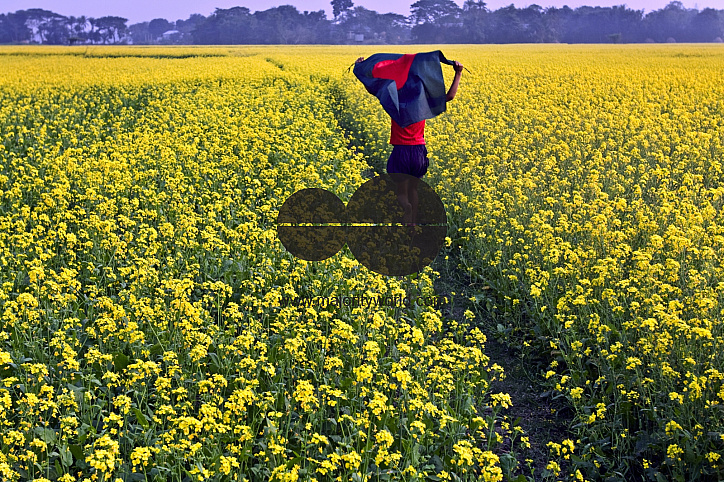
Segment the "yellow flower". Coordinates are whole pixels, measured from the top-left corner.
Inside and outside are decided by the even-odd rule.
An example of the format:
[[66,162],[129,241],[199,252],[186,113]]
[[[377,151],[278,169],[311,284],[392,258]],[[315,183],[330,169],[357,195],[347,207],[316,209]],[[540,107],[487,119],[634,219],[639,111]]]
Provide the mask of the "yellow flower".
[[560,467],[557,462],[553,461],[551,461],[546,465],[546,469],[552,472],[555,476],[559,475],[561,470]]
[[504,408],[509,408],[512,404],[511,398],[509,394],[501,393],[491,394],[491,405],[495,407],[495,406],[500,405]]
[[297,384],[293,395],[294,399],[300,403],[304,411],[310,411],[314,409],[319,405],[313,384],[307,380],[300,380]]
[[666,424],[666,428],[665,429],[666,435],[670,437],[674,435],[675,432],[682,430],[682,426],[680,425],[676,422],[672,420]]
[[674,460],[680,460],[680,456],[684,451],[676,444],[670,444],[667,448],[667,457]]
[[151,450],[147,447],[135,447],[131,453],[131,460],[134,466],[141,466],[145,467],[148,466],[148,462],[152,455]]
[[92,453],[87,456],[86,457],[85,461],[91,465],[95,470],[104,474],[110,474],[115,470],[116,459],[119,454],[119,447],[118,442],[112,440],[108,435],[104,435],[94,443]]

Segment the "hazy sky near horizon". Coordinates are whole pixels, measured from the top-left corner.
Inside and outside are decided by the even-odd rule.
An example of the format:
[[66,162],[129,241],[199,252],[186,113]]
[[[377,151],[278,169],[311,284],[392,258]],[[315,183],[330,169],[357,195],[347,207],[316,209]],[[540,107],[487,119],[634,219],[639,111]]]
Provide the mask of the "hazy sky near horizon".
[[[128,19],[130,24],[160,18],[164,18],[171,21],[188,18],[193,12],[208,16],[217,8],[228,8],[236,6],[248,7],[252,12],[282,5],[294,5],[300,11],[325,10],[328,18],[332,18],[332,9],[329,0],[143,0],[0,0],[0,13],[6,13],[28,8],[41,8],[65,15],[99,17],[109,15],[120,16]],[[565,5],[574,8],[585,5],[606,7],[625,4],[629,8],[641,10],[645,13],[662,8],[668,4],[669,0],[526,0],[522,1],[506,0],[486,0],[489,9],[493,10],[512,4],[521,9],[535,3],[544,8],[552,6],[561,7]],[[353,0],[353,4],[383,13],[391,12],[406,15],[410,15],[410,5],[417,0]],[[700,10],[707,8],[724,9],[724,0],[681,0],[685,8],[696,8]],[[454,0],[461,7],[465,0]]]

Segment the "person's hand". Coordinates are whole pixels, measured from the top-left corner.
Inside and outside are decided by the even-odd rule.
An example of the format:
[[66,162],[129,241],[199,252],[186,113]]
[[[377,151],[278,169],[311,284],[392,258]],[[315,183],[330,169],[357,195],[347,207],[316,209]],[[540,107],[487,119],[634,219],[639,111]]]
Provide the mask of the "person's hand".
[[461,73],[463,69],[463,65],[459,62],[457,61],[453,61],[453,63],[454,71],[457,73]]
[[364,57],[359,57],[355,62],[355,63],[359,63],[363,61],[364,61]]

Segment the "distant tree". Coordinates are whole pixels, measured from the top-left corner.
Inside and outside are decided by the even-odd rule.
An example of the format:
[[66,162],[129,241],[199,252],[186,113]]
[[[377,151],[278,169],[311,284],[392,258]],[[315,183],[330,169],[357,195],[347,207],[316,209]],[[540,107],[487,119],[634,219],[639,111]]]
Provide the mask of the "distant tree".
[[333,8],[333,14],[336,19],[341,13],[342,13],[352,8],[354,3],[350,0],[333,0],[330,2]]
[[544,42],[561,42],[566,35],[570,25],[573,21],[574,15],[574,10],[567,6],[562,7],[563,8],[550,7],[545,10],[544,18],[545,34]]
[[546,38],[544,21],[543,18],[544,13],[543,8],[536,4],[533,4],[523,9],[520,9],[517,15],[522,24],[522,29],[520,42],[542,42]]
[[629,9],[624,6],[608,7],[594,7],[584,6],[576,9],[569,17],[564,31],[561,40],[571,43],[605,43],[611,41],[611,34],[620,34],[616,41],[627,42],[643,40],[641,29],[642,18],[643,12]]
[[32,33],[30,29],[25,25],[26,17],[23,10],[15,13],[0,14],[0,43],[15,43],[30,40]]
[[126,33],[127,27],[126,25],[127,19],[115,16],[106,16],[95,19],[95,26],[102,41],[105,44],[109,42],[115,43],[120,41],[121,37]]
[[439,25],[442,20],[454,17],[460,12],[460,9],[454,1],[450,0],[419,0],[411,5],[411,16],[415,24],[422,24],[427,23]]
[[509,43],[520,42],[524,38],[525,32],[525,26],[520,18],[518,9],[516,9],[512,3],[509,6],[500,8],[492,12],[490,20],[490,32],[488,40],[494,43]]
[[63,16],[47,10],[36,8],[15,12],[24,16],[24,22],[27,28],[29,28],[31,32],[31,39],[43,43],[45,42],[49,33],[50,24],[56,19],[65,19]]
[[292,41],[299,38],[300,33],[297,29],[301,15],[295,6],[288,5],[275,7],[262,11],[258,11],[253,14],[254,18],[259,22],[260,33],[264,41],[260,43],[279,44],[297,43]]
[[149,44],[153,42],[154,38],[150,32],[148,26],[150,22],[140,22],[129,26],[127,31],[132,43],[136,45],[140,45]]
[[463,37],[463,43],[481,43],[485,42],[487,37],[488,17],[490,13],[484,1],[480,0],[466,0],[463,6],[463,10],[461,16],[463,23],[464,30]]
[[9,27],[6,14],[0,14],[0,44],[13,42],[9,32]]
[[665,42],[668,38],[672,38],[679,42],[693,41],[693,36],[691,30],[691,25],[693,18],[697,15],[697,10],[686,10],[680,1],[672,1],[667,6],[662,9],[648,13],[644,19],[644,29],[647,36],[652,38],[658,42]]
[[89,25],[87,17],[83,16],[75,17],[71,15],[68,19],[68,24],[69,34],[68,41],[71,43],[80,43],[85,42],[88,38],[88,33],[87,29]]
[[393,13],[381,14],[376,11],[357,6],[341,17],[338,26],[338,33],[337,42],[348,42],[347,34],[351,33],[358,34],[363,34],[365,38],[364,43],[377,43],[381,44],[402,42],[408,40],[410,31],[408,20],[405,16]]
[[319,10],[310,12],[304,11],[303,13],[302,24],[306,30],[313,32],[314,34],[311,38],[311,43],[319,44],[320,43],[331,43],[332,24],[327,18],[324,10]]
[[253,16],[257,21],[259,39],[261,43],[301,44],[306,43],[319,43],[324,41],[329,32],[329,25],[323,11],[301,13],[292,5],[283,5],[262,11],[255,12]]
[[462,11],[453,0],[419,0],[411,5],[411,21],[415,24],[411,31],[411,35],[414,41],[421,43],[453,43],[461,41],[465,33],[460,27],[465,24],[460,17]]
[[463,12],[482,11],[488,11],[487,4],[482,0],[465,0],[463,7]]
[[221,9],[217,8],[214,13],[201,22],[197,24],[192,33],[194,42],[200,44],[239,44],[254,43],[257,39],[257,21],[252,15],[249,9],[245,7],[235,7],[228,9]]
[[159,38],[163,33],[169,30],[173,29],[174,25],[167,20],[163,18],[157,18],[152,20],[148,24],[148,29],[149,33],[153,38],[155,40]]
[[600,21],[599,14],[603,12],[597,7],[583,6],[575,9],[571,13],[565,29],[562,33],[561,41],[568,43],[598,43],[607,41],[603,33],[599,32],[598,25]]
[[97,43],[101,41],[101,35],[99,31],[98,24],[98,19],[89,16],[88,21],[91,28],[87,35],[89,40],[93,43]]
[[692,40],[696,42],[712,42],[716,38],[724,35],[724,10],[720,11],[710,8],[706,8],[694,16],[691,21]]
[[197,26],[204,22],[206,18],[202,15],[198,14],[191,14],[188,19],[184,20],[180,19],[176,21],[176,29],[181,33],[181,37],[180,42],[186,44],[193,43],[193,32]]
[[68,19],[63,16],[59,16],[48,19],[40,25],[39,30],[40,31],[45,44],[58,45],[69,43],[70,33],[70,29]]
[[643,10],[635,10],[627,8],[623,5],[611,7],[611,23],[609,28],[612,33],[618,32],[621,33],[620,42],[642,42],[645,38],[642,30],[643,14]]
[[383,38],[386,43],[398,43],[406,41],[410,36],[410,27],[408,18],[402,15],[393,13],[378,14],[377,31]]

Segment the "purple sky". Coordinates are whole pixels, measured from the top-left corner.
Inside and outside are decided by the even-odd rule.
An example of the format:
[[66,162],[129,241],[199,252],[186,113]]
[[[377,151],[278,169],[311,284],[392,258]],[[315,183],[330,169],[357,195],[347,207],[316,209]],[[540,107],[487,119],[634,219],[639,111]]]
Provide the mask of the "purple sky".
[[[186,18],[193,13],[198,13],[208,16],[217,8],[229,8],[235,6],[246,6],[252,11],[262,10],[279,5],[290,4],[296,6],[300,11],[309,10],[326,10],[328,18],[332,18],[332,9],[329,0],[150,0],[1,0],[0,5],[0,14],[28,8],[41,8],[65,15],[83,15],[95,17],[113,15],[128,18],[130,24],[160,17],[173,21]],[[535,3],[543,7],[567,5],[572,8],[584,5],[597,6],[611,6],[624,4],[630,8],[644,10],[644,13],[664,7],[670,0],[525,0],[521,1],[507,0],[487,0],[488,8],[494,10],[512,3],[519,8]],[[409,6],[417,0],[353,0],[354,4],[383,13],[391,12],[409,15]],[[701,10],[708,7],[720,9],[724,8],[724,0],[682,0],[683,6]],[[461,6],[465,0],[454,0]]]

